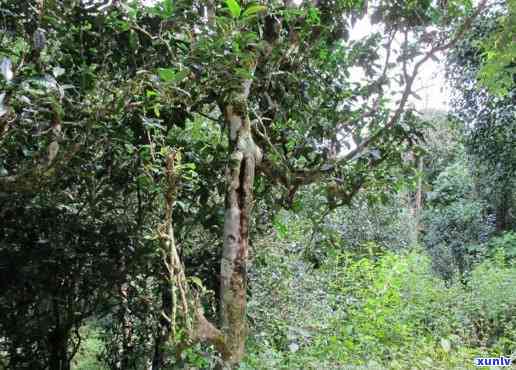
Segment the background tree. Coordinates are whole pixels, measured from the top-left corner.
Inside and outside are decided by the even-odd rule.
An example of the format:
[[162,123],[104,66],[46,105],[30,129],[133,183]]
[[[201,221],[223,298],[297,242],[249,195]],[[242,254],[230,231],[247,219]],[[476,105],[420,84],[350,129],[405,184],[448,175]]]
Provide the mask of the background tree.
[[[502,39],[515,28],[508,26],[514,19],[514,3],[509,1],[505,6],[503,2],[493,5],[489,12],[477,20],[468,37],[461,41],[449,58],[449,76],[454,89],[453,113],[463,124],[466,137],[466,147],[473,160],[479,182],[478,189],[493,207],[493,211],[496,215],[496,223],[498,232],[514,229],[514,195],[513,191],[516,153],[514,145],[516,137],[516,117],[514,89],[514,62],[516,55],[515,50],[506,49],[505,57],[498,60],[500,71],[491,76],[492,85],[505,86],[505,95],[497,95],[498,90],[485,90],[478,77],[483,77],[492,62],[491,50],[486,44],[496,35]],[[504,82],[500,81],[500,75],[505,76]],[[500,45],[499,39],[494,45]]]

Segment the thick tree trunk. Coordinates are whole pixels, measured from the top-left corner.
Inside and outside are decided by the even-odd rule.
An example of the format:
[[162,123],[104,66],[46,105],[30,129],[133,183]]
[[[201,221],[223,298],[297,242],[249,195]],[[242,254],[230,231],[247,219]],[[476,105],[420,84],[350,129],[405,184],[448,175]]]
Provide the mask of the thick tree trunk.
[[[229,369],[237,366],[244,356],[247,332],[246,311],[248,242],[249,226],[249,216],[252,202],[254,177],[256,164],[261,161],[261,151],[255,143],[252,136],[251,125],[247,108],[247,101],[250,91],[252,80],[243,80],[240,91],[230,97],[222,108],[228,130],[229,146],[229,161],[226,171],[226,188],[224,234],[224,242],[221,263],[221,284],[220,288],[221,304],[221,330],[224,340],[223,367]],[[254,66],[250,66],[250,73],[254,73]]]
[[224,244],[221,265],[221,322],[225,345],[223,356],[224,363],[226,368],[231,368],[238,364],[243,357],[247,332],[246,313],[247,269],[249,216],[252,200],[252,192],[256,163],[261,160],[261,152],[254,142],[251,133],[250,123],[245,102],[250,85],[244,85],[244,93],[239,101],[224,107],[225,118],[229,129],[230,157],[226,175],[227,179],[225,209]]
[[49,356],[48,364],[50,369],[55,370],[70,370],[70,362],[68,349],[70,330],[70,326],[66,324],[66,320],[63,316],[57,296],[52,299],[52,307],[54,322],[54,327],[47,337]]
[[50,354],[49,359],[49,367],[53,370],[70,370],[70,360],[68,357],[68,335],[67,331],[57,328],[50,334],[49,341],[49,350]]
[[[166,360],[165,355],[165,345],[170,336],[171,330],[171,323],[163,317],[161,317],[159,322],[158,331],[156,335],[154,348],[154,352],[152,362],[152,370],[160,370],[163,366]],[[170,289],[170,282],[166,281],[161,284],[162,307],[162,311],[168,313],[172,311],[172,299]]]
[[[128,292],[129,284],[125,281],[120,288],[121,301],[121,305],[119,313],[119,319],[121,323],[122,338],[119,344],[119,361],[117,364],[117,369],[128,369],[130,363],[133,350],[132,339],[132,323],[129,315],[130,313]],[[124,269],[125,267],[125,263],[123,263]]]

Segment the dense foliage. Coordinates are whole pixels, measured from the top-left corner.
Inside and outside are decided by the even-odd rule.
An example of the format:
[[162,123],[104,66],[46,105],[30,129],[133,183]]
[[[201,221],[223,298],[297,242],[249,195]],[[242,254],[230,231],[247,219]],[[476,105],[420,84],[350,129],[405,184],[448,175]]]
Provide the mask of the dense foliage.
[[[514,182],[516,157],[515,52],[505,41],[514,39],[514,1],[439,1],[188,1],[0,0],[0,366],[9,369],[105,369],[231,368],[258,369],[333,368],[346,365],[401,369],[465,367],[477,355],[514,355],[516,324]],[[428,62],[446,54],[448,79],[453,89],[452,116],[415,110],[416,80]],[[362,38],[354,35],[361,21],[372,27]]]

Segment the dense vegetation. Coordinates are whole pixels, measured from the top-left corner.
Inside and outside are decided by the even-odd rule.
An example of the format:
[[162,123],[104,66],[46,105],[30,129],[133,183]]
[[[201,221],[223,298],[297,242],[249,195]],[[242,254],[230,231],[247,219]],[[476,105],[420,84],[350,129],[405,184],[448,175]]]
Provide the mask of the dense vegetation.
[[[0,0],[0,367],[7,369],[334,369],[357,365],[369,369],[474,369],[474,357],[516,357],[516,81],[516,1],[422,0],[250,1]],[[445,63],[447,83],[451,88],[448,111],[418,110],[417,78],[431,61]],[[355,36],[358,23],[370,28],[363,37]]]

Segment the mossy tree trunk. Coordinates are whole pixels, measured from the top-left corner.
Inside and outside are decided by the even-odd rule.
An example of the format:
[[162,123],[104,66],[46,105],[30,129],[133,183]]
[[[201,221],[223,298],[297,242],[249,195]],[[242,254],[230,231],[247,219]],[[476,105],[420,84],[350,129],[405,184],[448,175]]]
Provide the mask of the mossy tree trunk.
[[226,367],[231,368],[238,364],[244,356],[245,342],[247,333],[246,312],[247,272],[249,221],[253,195],[253,185],[256,165],[261,159],[261,152],[253,140],[251,130],[251,124],[247,110],[247,102],[251,81],[244,81],[243,86],[243,91],[230,103],[223,107],[229,138],[229,161],[226,174],[226,187],[224,237],[224,243],[221,264],[221,328],[224,336],[225,348],[223,359]]

